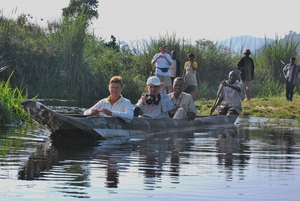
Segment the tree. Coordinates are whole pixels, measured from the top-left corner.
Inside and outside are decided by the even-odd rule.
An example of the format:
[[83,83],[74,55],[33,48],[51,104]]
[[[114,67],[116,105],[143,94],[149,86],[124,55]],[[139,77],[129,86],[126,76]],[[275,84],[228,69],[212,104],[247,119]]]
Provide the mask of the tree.
[[115,52],[119,52],[120,48],[120,46],[116,40],[115,36],[111,35],[111,41],[105,43],[106,47],[107,47],[111,49],[117,51]]
[[63,11],[63,16],[66,17],[70,16],[71,17],[76,18],[79,14],[83,13],[87,21],[91,20],[94,18],[96,18],[97,19],[99,15],[97,10],[98,6],[98,0],[70,0],[68,7],[62,9]]

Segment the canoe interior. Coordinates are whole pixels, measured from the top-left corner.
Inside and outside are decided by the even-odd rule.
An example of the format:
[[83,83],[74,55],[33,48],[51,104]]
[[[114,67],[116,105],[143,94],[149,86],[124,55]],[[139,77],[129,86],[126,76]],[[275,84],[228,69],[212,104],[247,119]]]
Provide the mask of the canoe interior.
[[128,137],[140,135],[145,135],[169,133],[180,132],[187,132],[196,131],[204,126],[226,124],[233,124],[236,120],[238,116],[210,116],[198,117],[194,120],[180,120],[165,118],[167,119],[158,119],[134,118],[130,123],[126,122],[119,118],[113,117],[86,116],[78,114],[79,115],[65,115],[57,113],[49,109],[41,103],[33,101],[27,101],[21,104],[21,105],[30,116],[34,120],[50,133],[51,137],[64,137],[77,138],[81,137],[85,138],[102,139],[121,137]]

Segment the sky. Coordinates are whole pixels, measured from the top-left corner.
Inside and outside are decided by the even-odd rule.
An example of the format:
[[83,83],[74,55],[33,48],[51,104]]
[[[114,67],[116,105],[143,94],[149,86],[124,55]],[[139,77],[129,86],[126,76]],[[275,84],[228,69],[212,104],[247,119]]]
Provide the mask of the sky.
[[[284,37],[291,30],[300,33],[299,18],[297,8],[298,4],[298,0],[253,0],[249,1],[237,0],[130,0],[99,0],[99,4],[98,8],[99,18],[93,21],[91,28],[97,36],[110,41],[110,36],[113,35],[120,41],[130,42],[135,40],[154,39],[158,39],[159,36],[174,35],[178,38],[182,38],[193,41],[201,39],[205,39],[215,41],[219,41],[233,37],[248,35],[261,38],[268,37],[266,38]],[[68,6],[70,0],[0,0],[0,14],[10,18],[15,18],[22,13],[31,15],[30,21],[40,24],[45,23],[47,20],[52,21],[60,18],[62,13],[61,9]]]

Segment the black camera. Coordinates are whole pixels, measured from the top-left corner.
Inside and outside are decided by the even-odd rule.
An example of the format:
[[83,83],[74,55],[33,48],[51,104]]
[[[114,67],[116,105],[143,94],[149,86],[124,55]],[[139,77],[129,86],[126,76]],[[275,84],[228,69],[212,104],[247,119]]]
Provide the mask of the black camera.
[[153,104],[153,103],[155,99],[155,95],[151,94],[146,94],[146,103],[149,105]]

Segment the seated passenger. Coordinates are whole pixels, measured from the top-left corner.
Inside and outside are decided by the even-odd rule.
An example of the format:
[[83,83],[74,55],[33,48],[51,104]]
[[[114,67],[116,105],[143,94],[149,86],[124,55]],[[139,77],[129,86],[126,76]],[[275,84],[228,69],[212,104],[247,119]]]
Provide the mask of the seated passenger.
[[134,116],[145,117],[153,118],[157,119],[161,118],[165,118],[167,117],[167,113],[173,109],[173,105],[172,102],[168,96],[165,89],[164,83],[161,83],[159,78],[155,76],[153,76],[148,78],[147,83],[148,94],[143,93],[137,104],[135,109]]
[[89,109],[84,112],[84,115],[99,115],[103,117],[109,116],[110,117],[118,117],[126,121],[127,122],[131,121],[133,118],[133,110],[132,106],[131,101],[123,97],[121,94],[123,87],[123,82],[121,77],[119,76],[113,76],[110,80],[108,87],[109,92],[110,94],[108,97],[101,100]]
[[242,104],[241,93],[243,85],[237,80],[239,80],[239,76],[237,72],[233,71],[231,71],[228,76],[228,80],[226,80],[222,81],[219,87],[218,94],[218,96],[215,104],[211,109],[210,113],[211,115],[219,104],[220,106],[218,113],[220,115],[228,115],[226,116],[233,115],[238,115],[241,113],[242,109]]
[[174,81],[173,86],[173,90],[174,92],[167,95],[171,98],[171,99],[173,103],[173,110],[170,111],[169,114],[170,117],[176,119],[185,119],[185,118],[194,120],[196,116],[196,107],[193,98],[190,94],[183,92],[184,84],[184,79],[181,77],[176,77]]

